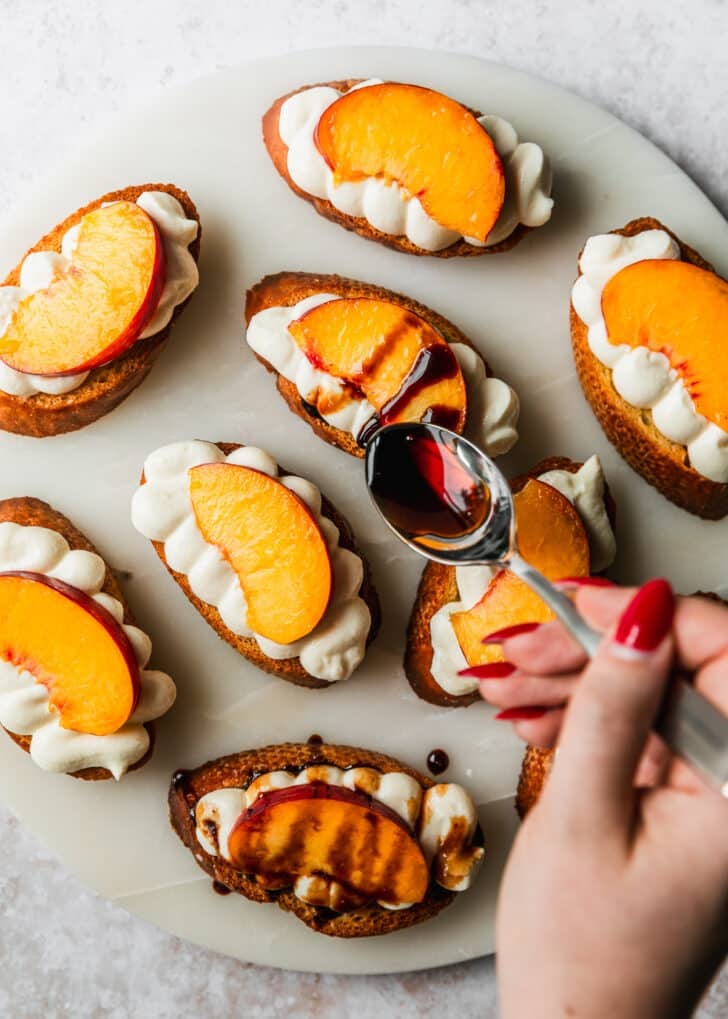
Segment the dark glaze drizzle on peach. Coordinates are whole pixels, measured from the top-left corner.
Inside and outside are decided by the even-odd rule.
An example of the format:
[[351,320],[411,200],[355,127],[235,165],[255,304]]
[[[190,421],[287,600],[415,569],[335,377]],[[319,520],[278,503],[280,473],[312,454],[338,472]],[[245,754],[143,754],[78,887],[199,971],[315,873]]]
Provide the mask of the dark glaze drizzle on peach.
[[[442,380],[455,377],[460,370],[458,362],[449,345],[438,344],[421,350],[398,392],[363,426],[357,438],[358,445],[365,446],[379,428],[394,421],[400,416],[404,417],[406,406],[424,389]],[[448,428],[456,427],[459,419],[459,411],[449,407],[432,406],[421,419],[426,422]]]

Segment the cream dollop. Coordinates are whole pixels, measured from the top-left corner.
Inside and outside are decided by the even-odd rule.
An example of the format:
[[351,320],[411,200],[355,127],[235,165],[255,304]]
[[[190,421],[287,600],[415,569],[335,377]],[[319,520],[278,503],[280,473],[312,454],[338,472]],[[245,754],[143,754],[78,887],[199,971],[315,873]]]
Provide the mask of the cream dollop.
[[[410,242],[427,251],[439,251],[462,239],[458,232],[440,225],[426,213],[418,199],[409,195],[394,182],[388,183],[377,177],[335,185],[333,174],[315,144],[315,129],[324,111],[343,94],[328,86],[316,86],[291,95],[282,105],[279,116],[279,134],[288,148],[287,165],[289,176],[300,189],[318,198],[327,199],[340,211],[349,216],[365,218],[374,228],[393,236],[406,236]],[[499,117],[488,115],[479,118],[479,122],[490,136],[502,161],[506,182],[505,200],[499,218],[484,244],[472,238],[464,237],[468,243],[477,247],[492,246],[507,238],[520,223],[530,227],[542,226],[550,218],[553,202],[550,196],[552,181],[550,164],[540,147],[533,143],[519,143],[518,135],[511,124]],[[382,83],[380,79],[369,79],[353,87],[360,88]]]
[[[291,475],[279,476],[277,463],[270,455],[255,447],[243,446],[226,457],[216,444],[194,440],[174,443],[157,450],[146,459],[144,467],[145,483],[138,488],[132,499],[132,521],[136,529],[150,540],[164,543],[165,557],[171,569],[186,576],[191,589],[200,599],[216,608],[225,626],[238,636],[254,638],[265,656],[278,660],[298,657],[304,669],[311,675],[331,682],[347,679],[363,660],[371,621],[369,609],[359,593],[363,579],[363,563],[359,556],[340,546],[338,527],[321,513],[321,493],[310,481]],[[245,597],[237,575],[216,547],[205,541],[196,523],[189,492],[189,468],[200,464],[226,462],[252,468],[278,479],[304,502],[312,512],[328,546],[333,572],[333,585],[330,601],[323,619],[311,633],[292,644],[278,644],[254,632],[248,625]]]
[[99,555],[83,550],[72,550],[62,535],[50,529],[4,522],[0,526],[0,572],[19,570],[32,572],[59,579],[90,596],[120,623],[134,650],[141,672],[141,694],[133,716],[116,732],[102,737],[61,728],[59,715],[50,709],[48,691],[32,674],[5,660],[0,660],[0,724],[14,734],[31,736],[30,756],[37,765],[47,771],[69,773],[92,767],[107,768],[117,780],[134,764],[144,756],[149,748],[149,734],[144,724],[160,717],[170,709],[175,700],[176,688],[171,678],[164,673],[147,669],[152,649],[151,639],[141,629],[123,622],[124,611],[120,601],[101,591],[107,569]]
[[585,461],[578,471],[573,473],[565,470],[553,470],[540,475],[539,479],[555,488],[573,504],[583,521],[589,542],[590,550],[590,567],[592,573],[600,573],[612,564],[616,555],[616,539],[605,505],[605,495],[606,483],[600,460],[596,454]]
[[[468,888],[483,859],[484,849],[471,845],[479,819],[473,801],[461,786],[453,784],[438,784],[425,792],[415,779],[402,772],[383,773],[368,767],[341,769],[327,765],[314,765],[296,774],[282,770],[266,773],[255,778],[247,788],[223,788],[207,794],[198,801],[195,812],[197,840],[207,853],[231,861],[228,845],[231,831],[239,817],[263,793],[316,781],[339,786],[368,795],[398,814],[418,834],[425,858],[432,867],[435,880],[443,887],[457,892]],[[344,897],[338,884],[319,875],[302,875],[294,884],[294,892],[305,901],[335,909]],[[389,909],[402,909],[412,904],[380,901],[379,905]]]
[[680,259],[680,247],[669,234],[661,230],[645,230],[631,237],[615,234],[597,235],[588,240],[580,259],[581,274],[572,288],[572,304],[577,315],[588,328],[588,344],[594,356],[611,371],[614,388],[627,403],[650,413],[654,427],[669,440],[685,447],[692,467],[703,476],[718,483],[728,483],[728,433],[699,413],[682,380],[665,355],[642,346],[632,347],[626,344],[614,344],[609,340],[602,310],[602,294],[607,282],[626,266],[648,259]]
[[[162,238],[165,256],[165,283],[155,312],[138,339],[147,339],[168,326],[175,308],[186,300],[198,285],[199,277],[197,265],[188,248],[196,237],[199,229],[197,221],[186,218],[183,207],[175,197],[165,192],[143,192],[136,202],[155,222]],[[68,269],[77,243],[81,223],[67,230],[63,238],[61,252],[40,251],[29,254],[21,265],[19,287],[0,287],[0,337],[4,334],[18,305],[26,296],[50,286],[56,276]],[[0,359],[0,391],[15,396],[31,396],[38,393],[61,395],[77,389],[88,378],[89,372],[60,376],[44,376],[18,372]]]
[[[444,605],[431,617],[430,632],[433,654],[430,671],[437,684],[445,691],[454,696],[464,696],[477,690],[477,680],[457,674],[468,665],[449,619],[453,612],[467,611],[479,602],[498,571],[498,567],[482,566],[461,566],[456,568],[456,581],[459,599]],[[616,541],[604,504],[605,481],[599,457],[591,456],[575,474],[560,470],[546,472],[538,478],[561,492],[576,508],[583,522],[589,539],[592,571],[598,572],[610,565],[616,553]]]
[[[340,405],[335,412],[322,415],[327,422],[357,438],[362,429],[375,413],[374,407],[364,398],[355,398],[345,390],[340,381],[312,365],[289,331],[289,325],[313,308],[332,300],[339,299],[339,295],[323,292],[308,297],[291,306],[275,306],[262,310],[252,317],[247,329],[247,343],[256,354],[268,362],[281,375],[295,385],[302,399],[316,406],[318,392],[334,395]],[[500,379],[487,376],[484,361],[477,351],[462,343],[452,343],[451,347],[461,369],[467,390],[468,404],[465,434],[491,456],[497,456],[510,450],[518,439],[517,424],[520,411],[519,399],[514,390]]]
[[478,815],[472,799],[461,786],[450,783],[440,783],[427,790],[424,795],[419,823],[419,839],[426,857],[434,869],[433,875],[438,884],[449,890],[459,892],[468,889],[484,858],[484,848],[472,844],[478,824]]

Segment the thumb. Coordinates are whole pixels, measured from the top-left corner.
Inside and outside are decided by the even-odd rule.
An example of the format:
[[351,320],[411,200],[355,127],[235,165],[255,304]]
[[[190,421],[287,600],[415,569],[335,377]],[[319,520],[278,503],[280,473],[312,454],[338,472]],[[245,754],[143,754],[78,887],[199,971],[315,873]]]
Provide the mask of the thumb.
[[549,787],[575,822],[583,822],[588,829],[603,834],[607,823],[624,829],[631,825],[633,818],[635,772],[659,708],[670,672],[674,645],[669,637],[675,609],[674,595],[668,581],[656,579],[643,586],[626,607],[611,634],[607,635],[596,656],[586,668],[569,706]]

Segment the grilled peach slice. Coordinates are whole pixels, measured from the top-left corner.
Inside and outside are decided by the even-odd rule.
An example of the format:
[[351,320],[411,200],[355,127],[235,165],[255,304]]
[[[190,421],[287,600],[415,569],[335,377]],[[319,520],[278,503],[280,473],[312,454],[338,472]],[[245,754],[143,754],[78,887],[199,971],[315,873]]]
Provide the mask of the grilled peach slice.
[[505,184],[502,164],[492,140],[473,114],[460,104],[438,92],[412,84],[386,83],[351,90],[329,106],[320,118],[315,135],[317,146],[330,167],[338,184],[377,176],[396,182],[411,196],[417,197],[428,215],[443,227],[455,230],[463,236],[484,242],[498,219],[505,198]]
[[164,282],[165,269],[163,245],[155,224],[145,211],[134,202],[120,201],[93,210],[82,218],[77,243],[69,267],[54,279],[47,288],[34,292],[22,300],[0,340],[0,358],[15,370],[40,375],[65,375],[90,370],[119,356],[135,342],[156,308]]
[[310,633],[321,620],[328,606],[332,587],[332,569],[326,541],[312,513],[300,498],[278,480],[253,469],[230,463],[211,463],[194,467],[189,470],[191,502],[198,526],[205,540],[218,548],[238,576],[246,600],[248,624],[255,633],[281,644],[290,644]]
[[417,903],[425,898],[429,882],[429,869],[420,846],[404,820],[390,809],[361,793],[319,781],[262,794],[240,817],[229,835],[228,849],[233,866],[245,873],[259,875],[269,882],[293,883],[298,876],[321,875],[339,882],[347,889],[368,899],[396,903]]
[[[550,485],[531,478],[514,498],[520,552],[525,559],[552,580],[568,577],[588,576],[590,563],[588,539],[581,518],[568,499]],[[499,646],[484,645],[482,641],[486,635],[502,628],[524,622],[544,622],[554,617],[552,611],[527,585],[513,574],[501,570],[490,584],[480,601],[470,610],[452,613],[451,621],[456,636],[469,666],[504,660]]]
[[40,574],[20,571],[0,573],[0,658],[31,674],[48,689],[50,707],[59,714],[61,728],[102,736],[115,732],[125,724],[135,709],[140,690],[139,666],[132,646],[122,627],[107,610],[89,596],[64,582]]
[[[344,382],[347,388],[366,398],[373,406],[380,422],[433,420],[458,432],[464,429],[467,405],[465,384],[458,362],[449,345],[429,323],[397,303],[373,298],[341,298],[326,302],[310,310],[289,325],[289,332],[314,366]],[[337,409],[337,395],[319,393],[317,407],[321,414],[331,413]]]
[[683,261],[669,260],[644,260],[625,267],[606,284],[602,297],[602,308],[609,340],[616,345],[647,346],[650,350],[663,353],[682,380],[698,411],[718,427],[728,430],[728,357],[723,353],[728,332],[728,282],[714,273]]

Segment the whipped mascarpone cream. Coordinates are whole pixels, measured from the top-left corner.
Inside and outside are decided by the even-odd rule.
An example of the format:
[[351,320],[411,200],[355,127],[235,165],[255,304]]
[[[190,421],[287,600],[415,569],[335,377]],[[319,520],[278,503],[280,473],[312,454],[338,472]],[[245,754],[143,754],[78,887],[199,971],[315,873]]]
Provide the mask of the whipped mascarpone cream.
[[31,737],[30,756],[39,767],[50,772],[70,773],[93,767],[107,768],[117,780],[147,753],[150,735],[144,725],[166,713],[174,702],[177,688],[166,673],[147,669],[152,650],[151,639],[139,628],[123,623],[124,610],[120,602],[102,591],[106,569],[103,560],[97,554],[83,550],[72,550],[61,535],[51,529],[5,522],[0,524],[0,572],[23,570],[59,579],[90,596],[120,623],[134,650],[140,668],[141,692],[137,707],[130,718],[117,732],[102,736],[76,732],[61,727],[59,715],[50,708],[48,690],[29,672],[0,659],[0,724],[10,732]]
[[[414,245],[428,251],[439,251],[462,239],[458,232],[440,225],[427,214],[417,198],[409,195],[395,182],[388,183],[377,177],[335,185],[333,174],[315,143],[315,130],[324,111],[343,94],[328,86],[316,86],[291,95],[281,106],[279,117],[279,135],[288,148],[287,165],[289,176],[300,189],[317,198],[329,200],[337,210],[347,215],[366,219],[371,226],[386,234],[405,237]],[[467,243],[477,247],[488,247],[504,241],[520,223],[531,228],[541,226],[549,220],[554,202],[550,197],[552,180],[550,165],[541,148],[534,143],[519,143],[517,132],[508,121],[493,115],[479,117],[479,122],[490,136],[502,161],[505,177],[505,200],[498,220],[484,243],[465,236]],[[380,79],[369,79],[353,87],[360,88],[383,83]]]
[[[369,608],[359,594],[363,578],[363,563],[359,556],[340,546],[338,527],[321,513],[321,492],[311,482],[293,475],[279,476],[278,465],[270,455],[258,448],[243,446],[227,456],[213,443],[195,440],[173,443],[152,453],[144,463],[145,483],[138,488],[132,499],[132,521],[136,529],[150,540],[163,543],[167,562],[171,569],[186,576],[190,588],[197,597],[216,608],[225,626],[240,637],[254,638],[265,655],[276,660],[298,657],[304,669],[313,676],[329,681],[347,680],[363,659],[371,623]],[[248,626],[245,597],[237,575],[216,546],[206,542],[196,523],[189,492],[189,469],[200,464],[226,462],[252,468],[278,479],[308,506],[324,536],[331,559],[333,578],[331,598],[324,617],[310,634],[291,644],[278,644],[256,633]]]
[[[198,285],[198,267],[188,248],[198,234],[198,222],[186,218],[183,207],[175,197],[165,192],[143,192],[136,202],[154,221],[162,239],[165,257],[165,283],[155,312],[138,339],[148,339],[168,326],[175,308],[186,300]],[[17,307],[23,299],[36,291],[46,289],[56,277],[69,268],[81,229],[79,223],[67,230],[62,240],[62,252],[42,251],[30,253],[23,262],[20,271],[19,286],[0,286],[0,337],[4,334]],[[60,395],[73,391],[83,384],[90,372],[59,376],[43,376],[19,372],[0,360],[0,390],[10,395],[23,397],[37,394]]]
[[649,413],[655,428],[669,440],[685,447],[692,467],[702,476],[719,483],[728,483],[728,433],[699,413],[683,382],[664,354],[650,350],[645,346],[610,343],[602,311],[602,294],[607,282],[626,266],[648,259],[680,259],[679,245],[663,230],[647,230],[630,237],[615,234],[597,235],[587,241],[579,263],[582,275],[577,279],[572,291],[572,304],[577,315],[588,328],[588,344],[594,356],[611,371],[614,388],[626,402]]
[[[294,384],[303,400],[316,406],[318,392],[334,395],[341,404],[336,411],[322,415],[329,424],[356,437],[375,413],[374,407],[364,398],[354,399],[339,380],[313,366],[289,331],[289,325],[313,308],[332,300],[341,299],[339,295],[324,292],[312,295],[291,306],[275,306],[262,310],[252,317],[247,329],[247,342],[253,351],[268,362],[281,375]],[[462,342],[450,345],[463,374],[468,398],[468,405],[465,434],[491,456],[497,456],[510,450],[518,438],[517,425],[520,409],[519,400],[514,390],[500,379],[486,376],[485,362],[477,352]]]
[[[457,674],[468,665],[449,619],[453,612],[467,611],[480,601],[499,568],[479,565],[455,567],[459,599],[441,607],[431,618],[430,632],[433,651],[431,674],[440,687],[452,696],[463,696],[474,692],[478,687],[477,680]],[[575,507],[581,516],[589,540],[592,571],[599,572],[610,565],[616,553],[615,536],[604,505],[605,481],[599,458],[592,455],[575,474],[562,470],[549,471],[538,478],[560,491]]]
[[[471,845],[478,823],[476,807],[468,794],[460,785],[443,782],[425,791],[415,779],[402,772],[383,773],[368,767],[344,769],[326,765],[314,765],[296,774],[285,771],[270,772],[258,777],[246,788],[226,788],[213,791],[200,799],[196,807],[197,840],[208,854],[221,857],[231,862],[228,847],[230,833],[240,815],[253,804],[261,793],[317,781],[365,793],[397,813],[417,834],[424,854],[438,884],[451,891],[463,891],[470,886],[483,860],[484,849]],[[299,876],[293,887],[295,894],[315,905],[327,905],[333,909],[345,896],[337,883],[317,875]],[[403,909],[413,904],[379,901],[379,905],[389,909]],[[329,897],[322,903],[322,891]]]

